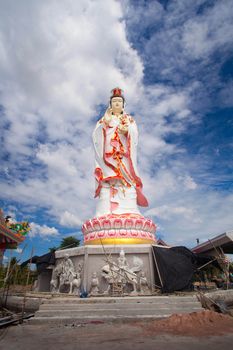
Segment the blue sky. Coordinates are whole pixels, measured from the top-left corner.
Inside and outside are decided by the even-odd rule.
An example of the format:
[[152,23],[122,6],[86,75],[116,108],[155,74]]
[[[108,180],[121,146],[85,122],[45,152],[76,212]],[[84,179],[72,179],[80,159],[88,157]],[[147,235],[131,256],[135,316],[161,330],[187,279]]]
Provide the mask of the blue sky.
[[11,215],[17,220],[29,220],[33,229],[27,239],[23,258],[30,256],[32,246],[36,255],[46,253],[49,247],[57,246],[64,236],[73,235],[82,240],[81,225],[85,220],[94,216],[95,210],[93,169],[94,163],[91,135],[95,124],[107,106],[111,89],[117,85],[125,90],[126,111],[134,115],[139,129],[138,165],[150,206],[141,212],[153,219],[158,226],[158,235],[170,244],[194,246],[197,238],[203,241],[213,236],[233,229],[232,216],[233,196],[232,192],[233,104],[233,4],[231,0],[213,1],[196,0],[152,1],[104,0],[94,1],[36,1],[1,1],[0,42],[0,124],[1,130],[0,205],[7,215]]

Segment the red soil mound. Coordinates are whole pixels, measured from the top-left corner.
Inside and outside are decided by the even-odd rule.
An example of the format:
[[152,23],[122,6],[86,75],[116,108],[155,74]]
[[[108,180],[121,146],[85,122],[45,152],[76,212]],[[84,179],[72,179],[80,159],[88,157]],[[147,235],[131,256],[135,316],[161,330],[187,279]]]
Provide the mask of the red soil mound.
[[233,318],[227,315],[220,314],[213,311],[205,310],[204,311],[189,313],[191,314],[172,314],[169,318],[161,320],[155,320],[147,324],[143,323],[137,324],[142,327],[145,334],[147,333],[148,335],[155,334],[167,333],[179,335],[194,336],[223,335],[221,334],[233,333]]

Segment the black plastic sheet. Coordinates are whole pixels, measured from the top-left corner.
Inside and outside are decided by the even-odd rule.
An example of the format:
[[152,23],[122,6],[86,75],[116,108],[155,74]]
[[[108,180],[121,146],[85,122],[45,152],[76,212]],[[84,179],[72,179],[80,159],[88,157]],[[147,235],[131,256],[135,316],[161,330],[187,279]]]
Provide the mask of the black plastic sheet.
[[[197,269],[210,262],[215,258],[212,256],[205,256],[202,254],[196,254],[191,251],[186,247],[180,246],[169,248],[164,248],[156,246],[152,246],[154,259],[155,259],[156,265],[161,281],[160,281],[163,294],[164,293],[168,293],[176,291],[188,290],[192,289],[192,282],[194,274],[197,270]],[[213,264],[219,267],[217,261],[214,261]]]
[[30,263],[31,260],[31,263],[36,264],[37,270],[40,273],[44,271],[50,265],[54,265],[55,263],[55,254],[54,252],[50,252],[50,253],[45,254],[41,256],[34,256],[30,259],[29,259],[21,264],[21,267],[23,267]]

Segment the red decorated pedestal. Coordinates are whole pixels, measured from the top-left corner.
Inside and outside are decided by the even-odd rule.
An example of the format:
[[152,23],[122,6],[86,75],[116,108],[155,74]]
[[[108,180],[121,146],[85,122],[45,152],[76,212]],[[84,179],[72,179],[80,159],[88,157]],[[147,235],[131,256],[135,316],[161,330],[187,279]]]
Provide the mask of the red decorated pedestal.
[[99,217],[88,220],[84,223],[82,227],[82,231],[84,236],[84,245],[93,245],[110,244],[114,245],[119,244],[152,244],[156,243],[155,233],[156,229],[156,225],[149,219],[137,214],[110,214],[103,216]]

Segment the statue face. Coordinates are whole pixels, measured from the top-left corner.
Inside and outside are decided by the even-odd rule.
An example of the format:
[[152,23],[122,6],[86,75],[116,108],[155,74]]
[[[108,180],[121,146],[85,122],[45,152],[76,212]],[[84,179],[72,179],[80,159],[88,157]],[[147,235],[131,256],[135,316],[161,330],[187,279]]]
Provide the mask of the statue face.
[[121,113],[123,110],[123,105],[124,103],[122,97],[113,97],[111,100],[111,106],[114,114],[115,113]]
[[122,258],[126,255],[125,254],[123,250],[121,250],[119,256],[120,254],[121,259]]

